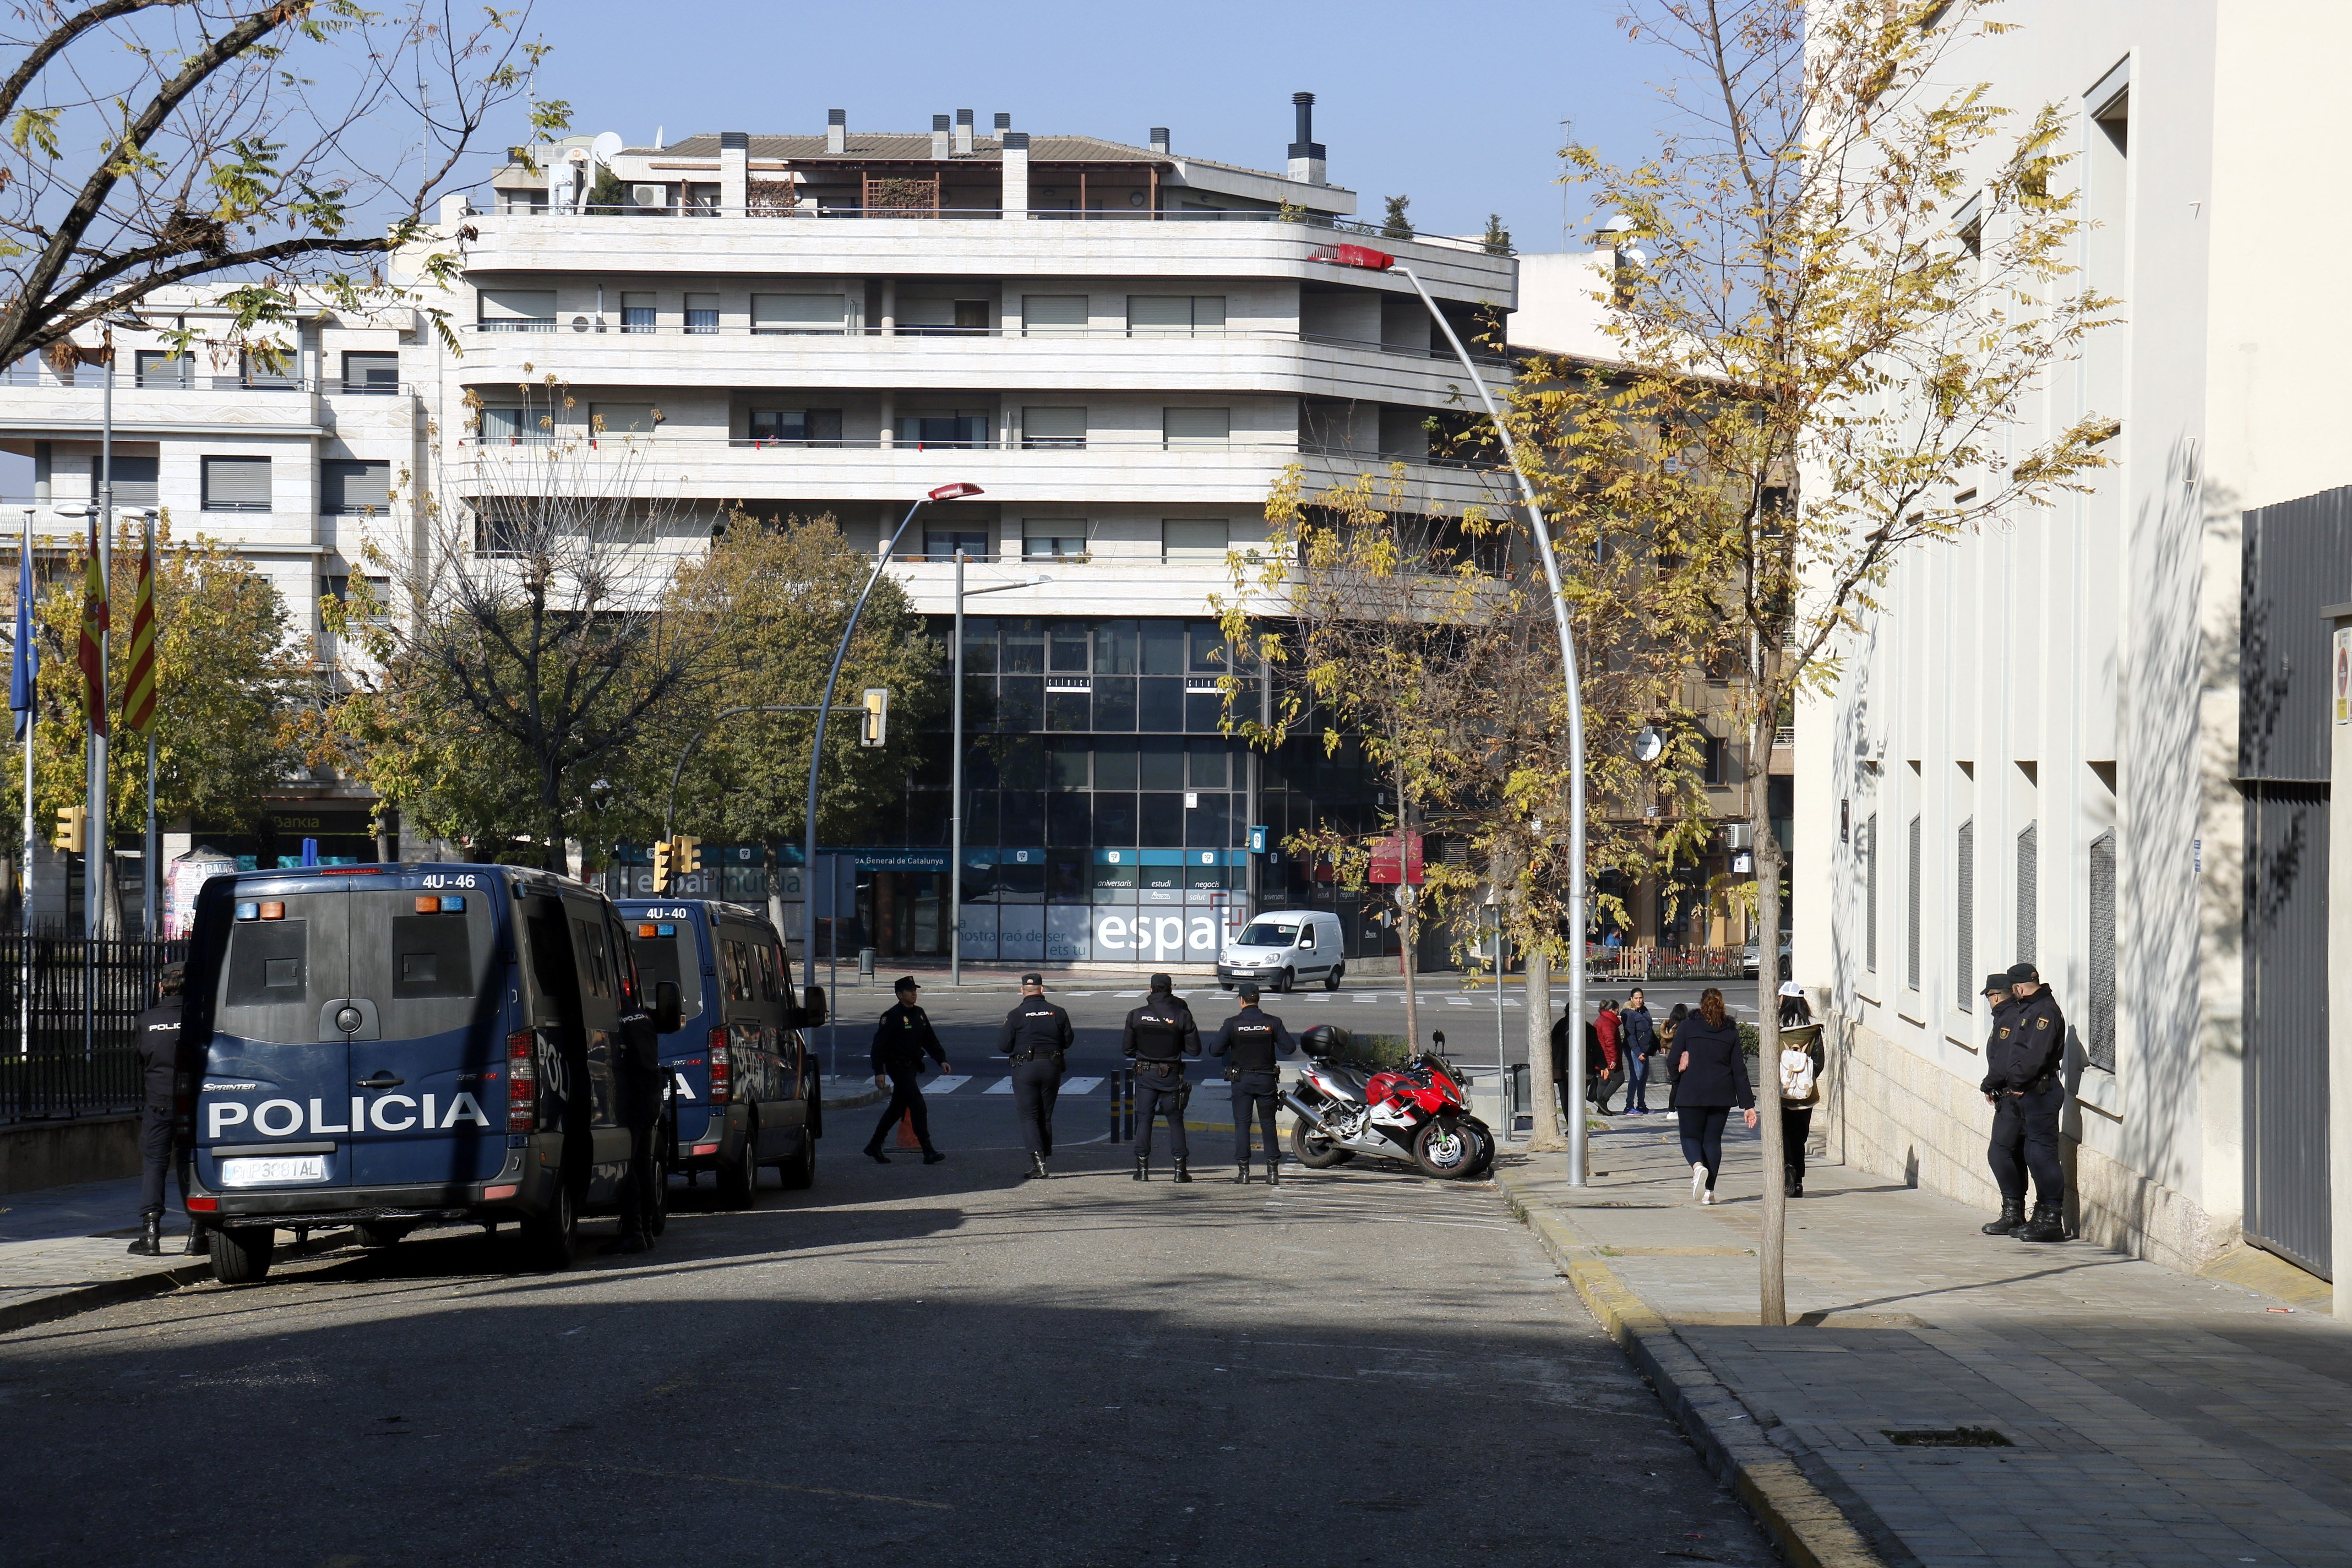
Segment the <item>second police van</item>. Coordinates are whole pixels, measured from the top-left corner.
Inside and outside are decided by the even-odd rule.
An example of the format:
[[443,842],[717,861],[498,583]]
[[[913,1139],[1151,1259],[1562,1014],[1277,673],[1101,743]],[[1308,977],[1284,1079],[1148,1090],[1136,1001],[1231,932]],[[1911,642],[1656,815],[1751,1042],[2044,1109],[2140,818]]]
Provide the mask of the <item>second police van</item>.
[[785,1189],[805,1189],[815,1180],[815,1140],[822,1135],[822,1091],[817,1062],[802,1032],[824,1023],[825,998],[820,986],[796,996],[783,947],[764,912],[742,905],[712,900],[630,899],[618,903],[638,971],[648,988],[674,982],[681,998],[681,1016],[663,1037],[660,1055],[671,1078],[669,1170],[716,1174],[721,1203],[740,1208],[753,1203],[760,1168],[775,1165]]

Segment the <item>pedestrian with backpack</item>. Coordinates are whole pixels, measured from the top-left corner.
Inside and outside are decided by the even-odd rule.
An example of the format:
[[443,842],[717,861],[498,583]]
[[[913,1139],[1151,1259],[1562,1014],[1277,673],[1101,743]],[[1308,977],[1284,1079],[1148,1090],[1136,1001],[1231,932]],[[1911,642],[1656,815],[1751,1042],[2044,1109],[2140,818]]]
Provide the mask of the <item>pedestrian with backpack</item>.
[[1806,1145],[1814,1110],[1821,1101],[1820,1073],[1825,1062],[1820,1042],[1821,1026],[1811,1024],[1783,1027],[1780,1033],[1780,1096],[1785,1190],[1790,1197],[1802,1196],[1806,1164]]

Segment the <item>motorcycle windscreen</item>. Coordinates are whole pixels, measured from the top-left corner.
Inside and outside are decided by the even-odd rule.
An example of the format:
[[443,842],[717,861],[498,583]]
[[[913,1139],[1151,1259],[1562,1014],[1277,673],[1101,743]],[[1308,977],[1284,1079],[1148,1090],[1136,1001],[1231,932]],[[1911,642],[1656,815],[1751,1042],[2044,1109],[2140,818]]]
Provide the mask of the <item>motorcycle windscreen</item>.
[[[335,1021],[348,990],[348,889],[342,885],[297,881],[278,891],[264,883],[237,889],[213,1001],[215,1025],[197,1095],[194,1132],[198,1178],[213,1190],[293,1190],[351,1184],[348,1137],[354,1100],[346,1037]],[[225,1159],[213,1153],[217,1147],[235,1151]]]
[[505,1161],[505,1048],[499,1025],[500,980],[491,878],[478,885],[437,891],[365,887],[351,894],[351,985],[363,1019],[349,1047],[357,1107],[352,1136],[353,1181],[362,1185],[425,1185],[477,1182],[495,1175]]

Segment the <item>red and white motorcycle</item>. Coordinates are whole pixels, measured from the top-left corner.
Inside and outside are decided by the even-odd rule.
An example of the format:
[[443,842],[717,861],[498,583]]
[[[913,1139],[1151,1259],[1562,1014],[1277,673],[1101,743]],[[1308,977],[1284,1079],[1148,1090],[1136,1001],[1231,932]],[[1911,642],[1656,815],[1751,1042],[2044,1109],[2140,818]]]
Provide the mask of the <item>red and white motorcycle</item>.
[[1300,1039],[1307,1063],[1284,1101],[1295,1114],[1291,1149],[1301,1166],[1325,1170],[1361,1155],[1409,1162],[1425,1174],[1441,1179],[1477,1180],[1493,1166],[1496,1142],[1485,1123],[1470,1112],[1463,1083],[1442,1054],[1444,1034],[1433,1037],[1438,1050],[1420,1053],[1402,1069],[1380,1069],[1342,1059],[1354,1042],[1347,1031],[1332,1025],[1308,1030]]

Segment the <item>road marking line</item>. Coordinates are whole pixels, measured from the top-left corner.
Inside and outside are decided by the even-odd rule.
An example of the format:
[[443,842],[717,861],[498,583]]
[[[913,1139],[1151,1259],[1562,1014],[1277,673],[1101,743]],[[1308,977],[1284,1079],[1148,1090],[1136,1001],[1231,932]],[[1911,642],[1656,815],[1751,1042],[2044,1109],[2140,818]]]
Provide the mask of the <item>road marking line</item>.
[[1105,1080],[1098,1077],[1083,1077],[1066,1079],[1059,1091],[1066,1096],[1079,1096],[1090,1093],[1102,1085]]
[[1143,997],[1145,993],[1140,991],[1129,991],[1113,994],[1117,999],[1134,999]]
[[995,1082],[982,1091],[986,1094],[1001,1094],[1009,1095],[1013,1092],[1013,1080],[1008,1077]]
[[942,1095],[950,1093],[972,1080],[971,1075],[941,1075],[922,1088],[925,1095]]

